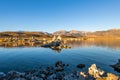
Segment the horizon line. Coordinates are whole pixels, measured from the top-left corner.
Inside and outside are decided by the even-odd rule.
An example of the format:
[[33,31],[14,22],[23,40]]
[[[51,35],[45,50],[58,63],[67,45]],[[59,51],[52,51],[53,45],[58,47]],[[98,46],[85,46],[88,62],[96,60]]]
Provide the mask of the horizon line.
[[70,31],[75,30],[73,31],[78,31],[91,32],[103,31],[114,30],[119,30],[120,28],[110,28],[112,29],[102,30],[97,30],[93,31],[81,30],[77,30],[73,29],[69,30],[58,30],[51,32],[43,31],[31,30],[26,31],[28,30],[12,30],[0,31],[1,32],[40,32],[53,33],[59,31]]

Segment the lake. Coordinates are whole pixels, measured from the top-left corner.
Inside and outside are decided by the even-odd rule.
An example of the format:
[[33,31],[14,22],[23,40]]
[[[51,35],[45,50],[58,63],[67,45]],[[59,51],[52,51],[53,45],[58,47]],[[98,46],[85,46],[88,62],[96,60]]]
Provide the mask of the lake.
[[111,72],[117,74],[119,73],[115,71],[113,71],[115,70],[108,65],[110,65],[115,64],[120,58],[120,40],[116,40],[112,41],[108,40],[104,41],[100,40],[93,41],[89,41],[85,40],[87,41],[68,41],[68,45],[72,47],[71,49],[63,49],[60,51],[53,50],[49,48],[44,48],[37,46],[39,47],[12,47],[10,48],[0,47],[0,72],[7,72],[13,70],[21,71],[30,70],[40,66],[55,65],[53,64],[57,61],[63,61],[64,63],[68,63],[70,66],[69,71],[75,70],[79,70],[76,67],[77,64],[81,63],[86,65],[87,66],[83,69],[81,70],[86,71],[90,65],[94,63],[98,66],[103,70],[107,72]]

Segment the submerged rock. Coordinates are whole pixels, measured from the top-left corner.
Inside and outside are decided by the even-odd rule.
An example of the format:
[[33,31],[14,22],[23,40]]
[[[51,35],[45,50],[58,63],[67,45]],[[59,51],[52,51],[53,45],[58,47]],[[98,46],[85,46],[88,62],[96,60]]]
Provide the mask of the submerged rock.
[[47,66],[46,70],[47,69],[49,71],[54,69],[53,66]]
[[[48,66],[38,69],[40,68],[29,71],[21,72],[14,71],[11,71],[5,74],[6,73],[0,72],[0,80],[119,80],[119,77],[114,74],[110,73],[107,74],[107,76],[102,74],[105,74],[103,73],[105,72],[97,68],[96,64],[92,64],[88,70],[88,72],[81,72],[78,70],[79,71],[73,70],[69,72],[67,72],[65,67],[69,66],[67,65],[69,64],[63,64],[63,62],[61,61],[59,61],[55,63],[55,66]],[[81,66],[80,64],[79,66]]]
[[76,76],[72,73],[69,73],[71,74],[67,74],[66,77],[65,75],[63,80],[78,80]]
[[55,70],[56,72],[63,71],[64,71],[64,68],[59,66],[60,67],[56,67]]
[[62,61],[59,61],[55,63],[55,71],[60,72],[58,71],[63,71],[64,69],[65,64],[62,63]]
[[56,74],[53,74],[49,76],[48,79],[52,80],[52,79],[56,78]]
[[[19,78],[25,77],[25,73],[21,73],[16,71],[11,71],[6,74],[8,76],[6,78],[9,80],[17,80],[17,78]],[[19,80],[20,79],[18,79],[18,80]]]
[[81,68],[81,69],[85,67],[85,64],[79,64],[78,63],[77,68]]
[[116,64],[112,65],[109,65],[114,68],[115,71],[120,72],[120,59],[118,59],[118,62]]
[[0,78],[2,78],[6,76],[6,74],[2,72],[0,72]]
[[62,68],[63,66],[63,65],[62,61],[59,61],[55,63],[55,67],[61,66]]

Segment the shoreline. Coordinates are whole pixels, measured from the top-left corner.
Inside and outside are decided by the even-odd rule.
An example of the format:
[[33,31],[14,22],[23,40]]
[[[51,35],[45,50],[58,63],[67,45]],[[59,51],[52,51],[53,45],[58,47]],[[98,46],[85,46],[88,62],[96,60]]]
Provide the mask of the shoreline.
[[[40,67],[33,70],[20,72],[16,71],[10,71],[6,73],[2,72],[0,72],[0,80],[115,80],[120,79],[118,75],[110,73],[107,73],[96,66],[96,64],[92,64],[89,68],[88,66],[88,70],[87,72],[83,72],[79,70],[74,70],[71,72],[66,72],[66,71],[69,66],[69,64],[65,64],[61,61],[57,61],[54,65],[55,66],[52,66]],[[76,67],[81,69],[85,67],[85,65],[83,64],[78,64]],[[111,79],[108,78],[112,77],[111,78]]]

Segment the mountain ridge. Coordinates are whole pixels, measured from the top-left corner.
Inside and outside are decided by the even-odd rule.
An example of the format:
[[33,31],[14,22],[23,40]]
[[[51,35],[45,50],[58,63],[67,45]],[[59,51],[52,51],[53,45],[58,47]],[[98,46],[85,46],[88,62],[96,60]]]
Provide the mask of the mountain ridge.
[[73,30],[68,31],[64,30],[62,30],[56,31],[52,33],[45,32],[39,31],[10,31],[0,32],[0,37],[9,36],[28,36],[43,37],[52,37],[54,35],[61,35],[63,37],[76,37],[91,36],[119,36],[120,38],[120,28],[113,28],[115,29],[104,30],[92,32],[88,31]]

